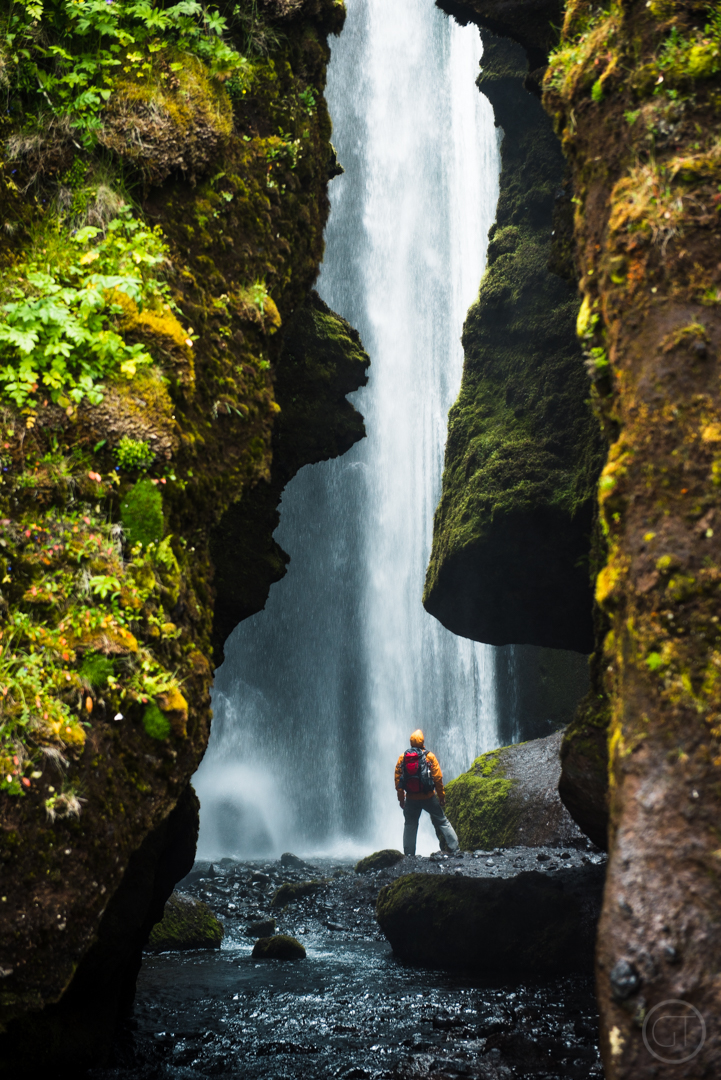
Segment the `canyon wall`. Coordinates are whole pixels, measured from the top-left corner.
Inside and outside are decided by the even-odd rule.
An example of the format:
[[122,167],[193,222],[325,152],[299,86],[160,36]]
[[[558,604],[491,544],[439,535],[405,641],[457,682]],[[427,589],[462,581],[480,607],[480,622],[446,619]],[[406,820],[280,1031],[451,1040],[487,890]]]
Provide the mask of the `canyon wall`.
[[[340,32],[345,12],[339,0],[267,0],[262,4],[223,5],[214,15],[182,10],[69,12],[63,4],[17,5],[0,56],[8,107],[2,122],[5,147],[0,178],[3,316],[0,326],[2,401],[0,766],[0,1064],[29,1072],[90,1065],[107,1046],[119,1013],[131,1003],[142,946],[174,884],[193,863],[198,803],[188,784],[208,741],[212,663],[230,627],[264,603],[269,585],[283,573],[285,558],[271,539],[281,487],[302,464],[342,452],[364,434],[362,420],[344,398],[365,381],[368,362],[355,331],[311,293],[322,255],[328,181],[338,170],[323,92],[330,34]],[[23,58],[14,72],[10,50]]]
[[570,247],[571,203],[561,149],[537,96],[525,87],[529,59],[520,44],[483,32],[484,52],[478,86],[493,105],[497,125],[502,128],[500,192],[496,222],[489,233],[488,263],[476,303],[470,308],[463,331],[465,361],[460,395],[450,411],[442,494],[435,518],[433,548],[427,574],[424,607],[452,631],[491,644],[521,643],[589,653],[593,647],[592,594],[588,564],[596,482],[602,464],[603,441],[588,404],[589,388],[575,331],[579,302]]
[[[564,13],[543,4],[443,0],[443,8],[524,44],[531,58],[527,85],[543,82],[544,102],[571,168],[574,257],[582,298],[577,324],[590,379],[589,393],[610,449],[597,494],[600,530],[593,537],[596,612],[592,688],[565,739],[561,788],[567,805],[594,839],[605,832],[605,761],[610,758],[609,866],[597,950],[597,971],[604,1065],[609,1079],[716,1075],[721,1057],[718,1034],[719,890],[717,827],[719,812],[719,559],[718,506],[720,419],[718,356],[721,342],[720,200],[721,30],[717,6],[693,0],[635,0],[599,7],[571,0]],[[558,44],[553,26],[563,26]]]

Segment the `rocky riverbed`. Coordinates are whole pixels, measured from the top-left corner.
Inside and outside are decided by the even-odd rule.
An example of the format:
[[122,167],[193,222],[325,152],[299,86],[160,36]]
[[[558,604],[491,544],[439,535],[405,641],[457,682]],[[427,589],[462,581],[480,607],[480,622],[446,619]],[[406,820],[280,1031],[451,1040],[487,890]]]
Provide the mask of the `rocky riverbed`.
[[[461,859],[442,857],[404,859],[392,867],[365,875],[355,874],[352,863],[317,859],[310,865],[298,861],[198,863],[178,889],[206,902],[224,923],[225,934],[221,951],[148,954],[139,977],[134,1014],[114,1045],[108,1067],[91,1072],[92,1080],[148,1080],[165,1077],[181,1080],[219,1075],[248,1078],[426,1078],[477,1077],[486,1080],[560,1080],[603,1077],[597,1050],[597,1023],[591,972],[558,978],[487,978],[424,967],[424,940],[418,940],[418,965],[397,960],[375,920],[378,890],[408,872],[452,877],[503,878],[532,870],[551,877],[572,867],[602,865],[604,857],[594,850],[519,848],[467,854]],[[256,938],[247,932],[252,923],[275,919],[277,932],[295,936],[307,950],[306,960],[260,962],[250,957]],[[283,906],[273,905],[274,893],[283,883],[322,882],[321,888]]]

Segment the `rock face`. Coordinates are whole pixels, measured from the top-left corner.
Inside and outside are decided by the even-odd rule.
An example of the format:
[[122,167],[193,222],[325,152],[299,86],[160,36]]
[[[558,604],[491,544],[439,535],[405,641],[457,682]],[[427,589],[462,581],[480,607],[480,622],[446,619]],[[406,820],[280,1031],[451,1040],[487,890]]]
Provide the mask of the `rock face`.
[[[721,757],[718,604],[721,557],[718,500],[721,412],[719,365],[721,342],[718,191],[721,178],[718,133],[721,114],[721,35],[716,6],[683,2],[627,4],[594,13],[582,0],[569,0],[559,41],[544,79],[544,101],[569,162],[575,202],[574,231],[575,258],[583,298],[577,324],[592,382],[591,396],[611,447],[597,492],[605,543],[593,545],[599,610],[594,688],[564,746],[561,789],[567,803],[592,836],[604,832],[603,727],[610,722],[609,870],[598,944],[598,981],[604,1063],[608,1080],[716,1075],[721,1068],[721,1047],[711,1029],[718,1011],[718,974],[721,950],[717,913],[721,905],[717,825],[721,809],[718,770]],[[443,0],[442,5],[525,42],[543,6],[480,0]],[[678,1000],[690,1034],[683,1047],[668,1029],[653,1046],[655,1008]],[[705,1019],[707,1038],[701,1042],[699,1015]],[[545,49],[550,35],[541,32],[537,43]]]
[[[11,1072],[71,1063],[79,1072],[103,1052],[119,1010],[127,1007],[146,938],[178,879],[189,869],[174,823],[193,846],[198,810],[187,784],[205,750],[209,729],[211,660],[229,626],[260,607],[286,561],[271,539],[280,488],[302,464],[341,452],[363,435],[363,424],[344,396],[364,382],[368,361],[353,330],[313,295],[328,208],[327,183],[337,170],[323,94],[329,34],[341,30],[344,11],[334,0],[254,6],[262,53],[240,55],[249,39],[241,5],[229,13],[224,35],[211,35],[189,14],[181,66],[177,64],[178,27],[167,25],[160,48],[150,51],[142,12],[108,7],[102,34],[136,35],[143,74],[113,69],[103,90],[79,105],[37,76],[50,46],[62,42],[57,78],[92,60],[72,12],[44,22],[41,44],[30,12],[16,26],[24,45],[7,88],[9,103],[4,136],[13,147],[0,170],[0,211],[9,224],[0,256],[2,307],[2,483],[0,487],[0,619],[12,629],[14,655],[4,678],[0,722],[0,863],[5,901],[0,912],[0,1063]],[[10,323],[42,304],[54,306],[60,359],[50,373],[43,318],[29,338],[18,338]],[[24,373],[14,391],[5,376],[22,365]],[[236,530],[227,527],[240,502],[244,509]],[[236,568],[248,565],[253,575],[239,582]]]
[[468,969],[487,975],[512,972],[525,975],[554,974],[591,969],[593,963],[594,941],[603,884],[603,868],[589,865],[557,871],[552,877],[539,871],[525,871],[508,878],[491,879],[413,874],[400,878],[380,891],[377,903],[377,919],[397,956],[413,964]]
[[497,122],[504,132],[497,222],[490,228],[487,270],[481,283],[478,301],[470,308],[463,333],[465,360],[461,392],[450,412],[442,493],[434,524],[434,538],[424,597],[425,608],[453,632],[496,645],[523,643],[589,653],[593,649],[592,594],[588,565],[595,489],[604,449],[598,425],[588,405],[588,382],[575,332],[578,298],[572,264],[552,260],[552,231],[569,231],[571,206],[561,149],[537,97],[524,87],[529,61],[520,45],[484,33],[484,52],[479,86],[492,102]]
[[482,755],[476,759],[470,769],[447,785],[447,814],[457,833],[461,847],[466,850],[489,849],[500,847],[559,845],[585,846],[586,839],[559,798],[558,785],[561,769],[559,755],[563,735],[559,732],[543,739],[507,747]]
[[609,706],[599,666],[599,655],[593,655],[591,663],[591,688],[579,706],[575,717],[564,733],[560,749],[561,773],[558,785],[559,796],[573,819],[587,836],[602,850],[606,850],[608,843],[608,740]]
[[[718,823],[721,812],[721,695],[718,597],[721,580],[721,532],[719,524],[721,293],[719,194],[721,171],[718,137],[721,114],[721,31],[717,7],[678,3],[623,6],[588,23],[585,6],[572,1],[567,8],[560,47],[544,80],[545,100],[571,164],[577,198],[575,232],[583,302],[578,325],[588,351],[597,408],[612,443],[598,489],[609,558],[597,578],[596,597],[611,625],[598,649],[610,714],[610,813],[608,878],[598,944],[598,980],[604,1062],[608,1079],[715,1075],[721,1071],[721,1044],[714,1033],[721,955]],[[653,1041],[652,1009],[679,998],[704,1016],[709,1037],[685,1048],[698,1053],[686,1064]]]
[[395,849],[384,849],[367,856],[360,860],[355,867],[355,872],[361,874],[370,872],[390,867],[401,861],[404,857],[403,853]]
[[223,927],[206,903],[175,891],[166,903],[162,920],[153,927],[146,947],[147,951],[156,952],[172,950],[219,949],[223,938]]
[[260,938],[255,945],[252,953],[253,959],[270,960],[297,960],[306,958],[306,951],[304,947],[296,938],[286,935],[275,935],[271,937]]

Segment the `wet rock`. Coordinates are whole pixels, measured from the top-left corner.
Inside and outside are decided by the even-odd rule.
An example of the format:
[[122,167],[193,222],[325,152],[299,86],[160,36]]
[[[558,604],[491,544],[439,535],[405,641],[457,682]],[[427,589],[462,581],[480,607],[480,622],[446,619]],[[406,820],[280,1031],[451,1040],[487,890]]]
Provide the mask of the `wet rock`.
[[641,985],[641,978],[633,964],[623,958],[615,964],[610,975],[610,983],[614,1000],[621,1003],[637,993]]
[[447,785],[447,814],[457,833],[462,848],[468,850],[525,845],[531,846],[552,845],[585,846],[586,838],[574,821],[559,797],[558,786],[561,773],[560,752],[562,733],[558,732],[545,738],[503,748],[482,755],[476,759],[469,770]]
[[287,935],[275,935],[257,940],[252,953],[252,958],[259,959],[295,960],[306,958],[306,951],[303,945],[296,939]]
[[154,926],[146,947],[147,951],[156,952],[171,950],[214,949],[220,948],[224,932],[223,927],[206,903],[177,892],[172,894],[165,906],[162,920]]
[[533,870],[506,877],[478,877],[414,874],[401,877],[380,891],[377,902],[377,920],[397,955],[408,962],[450,968],[465,968],[484,973],[515,971],[524,975],[591,971],[596,927],[600,911],[604,874],[603,868],[592,864],[560,868],[551,875]]
[[271,907],[281,907],[287,904],[311,895],[316,893],[324,887],[324,882],[314,880],[310,881],[294,883],[287,882],[281,885],[274,893],[271,902]]
[[559,782],[559,795],[575,821],[597,847],[606,850],[608,840],[608,727],[609,717],[607,699],[599,691],[601,687],[594,687],[579,709],[578,714],[564,734],[561,749],[561,776]]
[[404,858],[403,853],[395,849],[383,849],[372,854],[360,860],[355,867],[355,872],[361,874],[388,868],[394,866]]
[[252,937],[261,938],[270,937],[275,935],[276,927],[276,920],[272,918],[252,921],[247,928],[247,934]]
[[279,861],[282,867],[296,869],[305,869],[308,865],[301,859],[292,853],[286,852],[281,855]]

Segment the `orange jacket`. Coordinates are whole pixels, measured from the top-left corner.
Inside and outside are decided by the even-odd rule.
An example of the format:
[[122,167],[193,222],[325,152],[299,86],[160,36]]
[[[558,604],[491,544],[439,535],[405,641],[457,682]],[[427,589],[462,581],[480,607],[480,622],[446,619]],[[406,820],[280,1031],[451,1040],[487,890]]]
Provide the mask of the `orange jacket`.
[[442,803],[445,798],[442,770],[436,757],[432,752],[426,751],[426,759],[435,787],[435,791],[415,794],[407,793],[401,786],[404,754],[400,755],[395,768],[395,786],[399,802],[402,807],[406,798],[413,801],[431,799],[435,793]]

